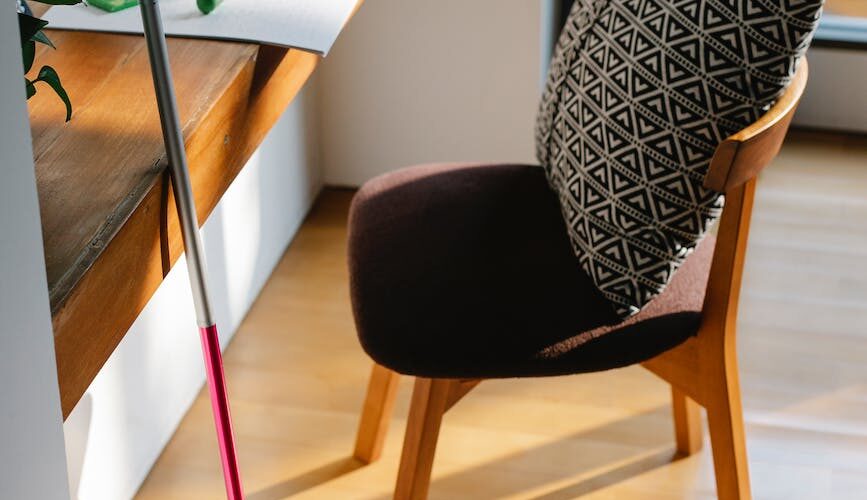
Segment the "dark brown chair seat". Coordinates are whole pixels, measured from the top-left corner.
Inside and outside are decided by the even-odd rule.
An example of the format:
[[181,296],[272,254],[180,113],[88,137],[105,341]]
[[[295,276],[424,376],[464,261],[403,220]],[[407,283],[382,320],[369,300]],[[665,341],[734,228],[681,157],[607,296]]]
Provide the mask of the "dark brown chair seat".
[[571,374],[616,368],[647,360],[683,342],[697,333],[715,240],[709,236],[688,259],[667,289],[637,316],[619,324],[609,303],[599,293],[574,257],[555,195],[548,187],[542,167],[523,165],[479,165],[455,164],[418,166],[387,174],[367,183],[356,195],[350,214],[349,255],[352,301],[360,340],[368,354],[378,363],[404,374],[434,378],[493,378]]

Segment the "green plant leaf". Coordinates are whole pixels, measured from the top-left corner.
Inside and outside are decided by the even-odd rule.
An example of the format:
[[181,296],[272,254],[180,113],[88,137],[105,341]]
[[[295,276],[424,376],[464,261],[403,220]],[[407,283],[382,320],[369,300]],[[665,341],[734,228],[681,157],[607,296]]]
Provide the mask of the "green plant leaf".
[[72,107],[71,102],[65,90],[62,85],[60,78],[56,71],[51,66],[43,66],[40,70],[38,75],[34,82],[40,81],[49,85],[62,100],[66,107],[66,120],[67,122],[71,120],[72,112]]
[[54,5],[73,5],[77,4],[82,3],[82,0],[32,0],[40,3]]
[[[49,22],[32,16],[25,2],[24,6],[27,13],[18,13],[19,29],[24,71],[25,75],[30,72],[34,63],[37,42],[56,48],[53,43],[42,30]],[[70,99],[64,88],[57,72],[50,66],[43,66],[35,79],[31,80],[25,76],[26,95],[28,100],[37,93],[36,82],[43,82],[52,88],[64,104],[66,108],[66,122],[71,121],[72,107]],[[44,4],[55,5],[74,5],[82,2],[82,0],[34,0]]]
[[31,40],[22,45],[22,54],[23,58],[24,74],[27,74],[32,68],[35,56],[35,42]]
[[22,47],[28,42],[32,40],[34,36],[48,24],[48,22],[38,18],[22,13],[18,13],[19,26],[20,30],[20,35]]
[[25,77],[26,91],[28,101],[34,95],[35,95],[37,90],[33,82],[26,78]]
[[42,43],[54,49],[57,49],[53,43],[43,31],[39,31],[32,37],[32,41]]

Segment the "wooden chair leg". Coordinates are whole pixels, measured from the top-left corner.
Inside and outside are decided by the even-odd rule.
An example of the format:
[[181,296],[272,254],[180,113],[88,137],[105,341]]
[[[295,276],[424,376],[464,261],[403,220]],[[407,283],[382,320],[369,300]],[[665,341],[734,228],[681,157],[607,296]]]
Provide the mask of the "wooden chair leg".
[[751,497],[742,408],[737,372],[736,368],[719,377],[719,387],[708,395],[706,407],[713,455],[717,487],[717,495],[720,500],[749,500]]
[[460,381],[441,379],[416,378],[407,424],[405,438],[394,496],[394,500],[423,500],[427,498],[436,446],[443,416],[449,405],[450,399]]
[[374,363],[372,370],[358,430],[354,452],[354,457],[364,463],[369,464],[380,458],[397,392],[400,375],[393,371],[378,364]]
[[689,456],[701,450],[703,442],[703,433],[700,406],[694,401],[673,386],[671,387],[672,397],[673,415],[677,453],[681,456]]

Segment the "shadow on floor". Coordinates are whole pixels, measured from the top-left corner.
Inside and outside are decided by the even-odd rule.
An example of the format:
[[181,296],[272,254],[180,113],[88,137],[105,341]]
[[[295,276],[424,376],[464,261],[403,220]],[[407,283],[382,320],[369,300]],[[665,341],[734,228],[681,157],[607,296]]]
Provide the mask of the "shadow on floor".
[[679,459],[684,457],[676,454],[672,449],[666,448],[626,463],[597,475],[533,498],[533,500],[570,500],[613,485],[650,471],[670,464]]
[[283,499],[332,480],[361,468],[363,464],[359,461],[351,457],[347,457],[330,462],[301,474],[252,493],[246,496],[247,500],[274,500]]
[[[576,433],[546,444],[520,451],[434,479],[430,488],[430,498],[458,498],[489,499],[500,498],[561,481],[582,471],[605,470],[558,489],[538,496],[534,500],[562,500],[575,498],[588,493],[606,488],[674,462],[681,458],[675,450],[670,408],[666,405]],[[533,468],[533,464],[564,463],[563,467],[547,475],[521,473],[522,469]],[[368,500],[389,500],[391,495],[373,497]],[[475,485],[474,491],[466,491],[467,485]],[[509,474],[509,481],[502,481],[503,474]]]
[[[496,498],[543,486],[547,483],[557,482],[583,470],[606,469],[592,476],[582,478],[576,482],[537,496],[533,500],[563,500],[575,498],[611,486],[672,463],[680,458],[675,452],[670,413],[668,407],[661,407],[577,433],[537,447],[524,450],[435,479],[431,485],[432,496],[458,492],[468,484],[475,484],[480,491],[466,492],[466,498]],[[344,457],[247,495],[248,500],[273,500],[282,499],[323,484],[359,469],[365,465],[351,457]],[[574,467],[567,465],[559,471],[545,477],[535,474],[521,474],[520,470],[534,463],[557,463],[570,456],[575,457]],[[506,483],[496,480],[505,471],[514,472]],[[369,500],[389,500],[390,495],[377,496]],[[661,433],[663,424],[667,430]],[[620,464],[609,469],[612,464]]]

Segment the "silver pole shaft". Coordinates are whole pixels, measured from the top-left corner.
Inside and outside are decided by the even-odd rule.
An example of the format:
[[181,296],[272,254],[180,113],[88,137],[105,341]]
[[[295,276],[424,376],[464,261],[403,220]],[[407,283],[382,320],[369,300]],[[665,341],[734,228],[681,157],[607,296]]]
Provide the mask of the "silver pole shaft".
[[207,290],[206,277],[206,265],[198,228],[196,212],[179,118],[164,33],[157,0],[141,0],[140,4],[146,41],[149,54],[164,140],[167,149],[168,163],[172,179],[172,184],[179,216],[198,325],[203,328],[215,325]]

